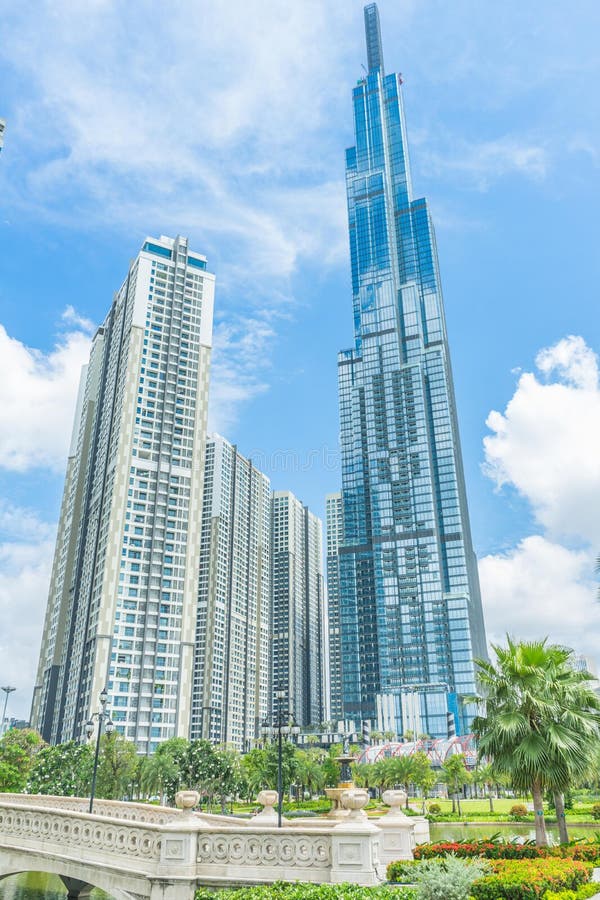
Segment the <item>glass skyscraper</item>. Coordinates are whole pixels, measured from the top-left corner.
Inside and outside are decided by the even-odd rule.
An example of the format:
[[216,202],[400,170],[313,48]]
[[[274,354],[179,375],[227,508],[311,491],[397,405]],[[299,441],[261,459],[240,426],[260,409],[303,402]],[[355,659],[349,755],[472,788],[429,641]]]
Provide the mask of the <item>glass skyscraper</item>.
[[475,690],[473,657],[486,656],[484,627],[475,555],[472,548],[452,378],[434,233],[426,200],[413,198],[399,74],[385,75],[377,6],[365,6],[368,73],[353,90],[355,145],[345,153],[355,335],[354,348],[340,352],[338,361],[341,429],[343,538],[339,551],[339,602],[341,677],[344,715],[355,720],[368,719],[402,734],[410,731],[445,737],[452,712],[459,732],[468,727],[469,711],[461,699]]

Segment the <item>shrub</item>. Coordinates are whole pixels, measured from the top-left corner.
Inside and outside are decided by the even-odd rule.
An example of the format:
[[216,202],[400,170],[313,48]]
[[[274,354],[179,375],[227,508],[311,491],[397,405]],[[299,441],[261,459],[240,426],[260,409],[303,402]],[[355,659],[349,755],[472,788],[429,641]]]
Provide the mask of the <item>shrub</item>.
[[417,900],[468,900],[471,895],[474,882],[486,875],[490,870],[490,864],[483,860],[475,859],[467,860],[452,856],[441,859],[424,861],[415,869],[413,877],[417,890]]
[[590,864],[573,860],[548,858],[535,860],[497,860],[491,863],[495,874],[483,878],[472,886],[471,893],[475,900],[531,900],[544,897],[545,893],[550,890],[568,889],[575,890],[581,885],[589,881],[592,869]]
[[439,804],[435,803],[431,803],[428,808],[428,810],[429,814],[434,815],[439,815],[441,812],[441,807]]
[[277,882],[269,885],[247,886],[237,889],[225,889],[214,891],[204,888],[197,889],[194,900],[416,900],[417,896],[413,889],[406,887],[392,887],[388,886],[368,887],[347,883],[335,884],[318,884]]
[[387,877],[388,881],[398,883],[411,883],[414,875],[415,867],[421,864],[418,860],[402,860],[389,863],[387,870]]
[[518,820],[524,818],[528,815],[527,807],[523,804],[514,804],[510,810],[510,814],[513,818]]
[[593,897],[598,891],[598,883],[588,883],[580,886],[576,891],[569,890],[554,892],[556,891],[548,891],[544,896],[543,900],[587,900],[587,898]]
[[591,810],[591,814],[595,820],[599,820],[600,818],[600,803],[596,803],[592,805]]

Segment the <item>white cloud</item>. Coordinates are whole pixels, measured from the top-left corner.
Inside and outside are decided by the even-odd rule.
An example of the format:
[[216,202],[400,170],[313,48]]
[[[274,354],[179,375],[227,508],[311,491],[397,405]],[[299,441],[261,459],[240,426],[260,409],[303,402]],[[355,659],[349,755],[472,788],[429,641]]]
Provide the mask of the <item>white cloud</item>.
[[94,331],[95,326],[93,322],[89,319],[80,315],[70,303],[62,313],[61,318],[67,325],[84,332],[91,333]]
[[493,434],[484,438],[485,470],[498,486],[511,485],[530,503],[537,520],[553,536],[567,535],[600,546],[600,452],[600,395],[597,357],[580,337],[571,336],[537,354],[536,364],[544,380],[531,371],[521,374],[514,394],[503,413],[491,411],[486,422]]
[[486,422],[493,434],[484,439],[485,459],[484,470],[500,489],[511,486],[528,501],[543,533],[524,538],[516,547],[504,553],[488,555],[479,562],[489,639],[500,642],[506,632],[522,638],[548,637],[593,656],[597,654],[600,637],[600,607],[596,600],[597,581],[594,568],[600,544],[600,452],[600,393],[597,356],[581,337],[570,336],[539,352],[536,359],[537,372],[520,373],[514,394],[503,413],[492,411]]
[[0,324],[0,468],[23,472],[34,467],[48,467],[57,471],[64,470],[72,426],[73,416],[81,367],[89,358],[89,337],[80,330],[72,330],[61,336],[52,350],[47,353],[29,347],[8,335],[4,327]]
[[454,172],[459,174],[463,185],[467,179],[472,181],[479,190],[486,190],[491,183],[507,175],[516,174],[536,180],[544,179],[550,167],[550,157],[547,149],[539,141],[518,136],[506,135],[484,142],[468,142],[454,134],[438,134],[420,134],[418,168],[429,174],[443,175]]
[[600,642],[600,611],[596,598],[596,585],[593,575],[594,553],[586,551],[572,551],[539,535],[533,535],[522,540],[517,547],[504,554],[489,555],[481,560],[479,566],[488,640],[492,643],[504,644],[507,632],[520,639],[538,639],[548,636],[553,643],[566,645],[593,658],[597,656]]
[[259,394],[268,390],[268,384],[264,378],[270,362],[270,345],[275,337],[275,332],[266,315],[249,318],[230,319],[215,324],[212,355],[209,412],[209,430],[227,434],[237,418],[240,406]]
[[[344,53],[355,51],[358,67],[362,54],[355,12],[341,0],[325,5],[317,0],[292,5],[276,0],[236,0],[227,4],[198,5],[176,2],[170,17],[158,20],[150,4],[145,14],[112,1],[79,8],[63,0],[33,10],[12,8],[5,27],[10,35],[0,51],[29,87],[20,100],[18,121],[13,123],[14,144],[24,151],[26,181],[12,191],[15,202],[36,204],[52,217],[63,214],[72,224],[74,211],[85,211],[89,221],[130,226],[167,216],[182,231],[194,230],[210,253],[225,235],[240,264],[257,272],[283,277],[293,271],[302,254],[316,254],[344,240],[344,189],[339,145],[321,132],[343,96],[348,113],[349,103],[342,68]],[[319,133],[319,153],[315,155],[315,135]],[[329,37],[335,19],[336,41]]]
[[0,531],[11,532],[12,539],[0,540],[0,657],[3,683],[15,686],[18,690],[10,696],[7,715],[29,719],[32,690],[34,685],[47,597],[54,543],[54,528],[39,520],[33,511],[3,505],[0,509]]

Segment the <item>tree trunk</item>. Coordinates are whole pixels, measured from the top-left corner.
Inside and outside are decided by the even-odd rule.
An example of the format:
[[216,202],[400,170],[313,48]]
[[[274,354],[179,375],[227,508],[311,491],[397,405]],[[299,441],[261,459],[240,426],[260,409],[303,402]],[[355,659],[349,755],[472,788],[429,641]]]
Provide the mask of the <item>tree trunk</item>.
[[566,823],[564,801],[564,795],[559,792],[554,792],[554,800],[559,830],[559,838],[561,844],[567,844],[569,841],[568,832]]
[[491,792],[488,794],[488,798],[490,807],[490,812],[492,813],[494,812],[493,799]]
[[544,816],[543,807],[543,794],[541,785],[539,780],[535,779],[532,784],[532,790],[535,820],[535,824],[536,846],[547,846],[548,842]]
[[461,816],[462,814],[460,800],[460,795],[458,792],[456,795],[457,807],[458,815]]
[[454,814],[456,811],[456,798],[454,794],[452,794],[452,813]]
[[406,798],[406,802],[405,803],[406,809],[409,809],[409,784],[405,783],[404,787],[405,787]]

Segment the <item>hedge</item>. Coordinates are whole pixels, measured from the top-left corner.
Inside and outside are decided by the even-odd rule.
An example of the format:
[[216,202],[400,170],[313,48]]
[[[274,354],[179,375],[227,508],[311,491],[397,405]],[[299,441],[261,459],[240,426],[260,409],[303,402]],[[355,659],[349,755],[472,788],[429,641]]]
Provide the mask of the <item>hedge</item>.
[[337,884],[320,884],[277,882],[269,885],[249,886],[236,889],[224,889],[213,891],[207,888],[202,888],[196,891],[195,900],[415,900],[417,894],[413,889],[404,887],[393,887],[385,885],[374,887],[365,887],[358,885],[345,883]]
[[546,892],[564,889],[576,890],[590,879],[593,868],[591,864],[575,860],[546,858],[534,860],[495,860],[491,862],[495,874],[485,877],[472,885],[471,892],[474,900],[542,900]]

